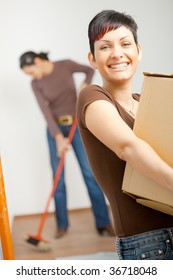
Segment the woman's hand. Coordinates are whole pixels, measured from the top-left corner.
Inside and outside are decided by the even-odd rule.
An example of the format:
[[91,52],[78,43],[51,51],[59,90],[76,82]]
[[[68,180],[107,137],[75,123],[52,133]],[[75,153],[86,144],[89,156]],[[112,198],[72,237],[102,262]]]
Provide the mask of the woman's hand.
[[56,144],[57,148],[57,156],[59,157],[63,156],[61,155],[68,150],[69,150],[70,146],[68,137],[64,137],[61,133],[58,133],[55,137]]

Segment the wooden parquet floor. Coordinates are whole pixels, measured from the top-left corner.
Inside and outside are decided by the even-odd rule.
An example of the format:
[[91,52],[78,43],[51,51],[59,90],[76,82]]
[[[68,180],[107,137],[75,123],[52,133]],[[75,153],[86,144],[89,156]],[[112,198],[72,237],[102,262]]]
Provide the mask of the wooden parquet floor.
[[94,219],[91,209],[81,209],[77,210],[73,210],[69,211],[69,218],[70,226],[68,232],[64,237],[57,239],[55,238],[56,228],[54,215],[53,213],[49,213],[44,227],[43,234],[43,238],[49,241],[52,249],[48,252],[40,252],[37,247],[29,244],[25,240],[28,234],[37,234],[39,224],[40,224],[41,215],[18,216],[14,217],[12,228],[12,236],[15,256],[15,260],[52,260],[69,256],[73,256],[91,254],[99,252],[115,252],[115,238],[107,236],[100,236],[97,232],[95,228]]

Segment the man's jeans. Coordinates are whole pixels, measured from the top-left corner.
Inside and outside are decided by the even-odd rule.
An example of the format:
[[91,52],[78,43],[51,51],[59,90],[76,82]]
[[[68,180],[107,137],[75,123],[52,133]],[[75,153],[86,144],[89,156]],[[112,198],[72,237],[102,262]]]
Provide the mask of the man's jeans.
[[[105,198],[102,191],[98,185],[93,175],[87,159],[85,151],[80,136],[77,126],[76,128],[72,142],[72,146],[74,150],[76,156],[81,169],[82,174],[87,187],[93,210],[95,218],[96,226],[98,228],[102,228],[110,224],[110,220],[108,210],[106,203]],[[66,186],[64,178],[64,169],[63,169],[55,192],[54,197],[56,213],[56,217],[58,228],[67,228],[69,224],[68,218],[67,207]],[[60,158],[57,155],[57,150],[56,143],[54,139],[51,135],[47,128],[47,135],[49,147],[51,163],[52,168],[54,177],[55,175]],[[66,126],[57,125],[65,137],[67,137],[70,129],[72,125]]]
[[119,259],[128,260],[173,260],[173,227],[171,228],[166,228],[152,231],[146,232],[128,237],[122,238],[117,238],[116,245],[116,249],[118,256],[119,254]]

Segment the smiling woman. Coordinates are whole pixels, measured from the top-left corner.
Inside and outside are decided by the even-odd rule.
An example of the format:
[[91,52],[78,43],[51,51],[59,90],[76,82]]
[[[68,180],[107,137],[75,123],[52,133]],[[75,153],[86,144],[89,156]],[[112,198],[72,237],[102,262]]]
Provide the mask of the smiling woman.
[[91,167],[96,179],[109,200],[113,215],[115,231],[117,237],[116,242],[116,248],[120,259],[173,259],[173,247],[172,243],[173,225],[173,217],[138,204],[135,200],[122,192],[122,184],[126,161],[141,173],[151,179],[173,192],[173,169],[162,160],[148,144],[136,136],[133,131],[134,119],[137,111],[140,95],[132,93],[132,81],[142,54],[141,47],[138,42],[137,37],[137,25],[132,17],[126,14],[117,12],[113,10],[105,10],[96,15],[90,22],[88,31],[90,44],[90,52],[88,56],[91,65],[98,70],[103,82],[102,86],[91,85],[82,90],[79,96],[77,104],[77,115],[79,128]]
[[[110,81],[118,83],[122,81],[127,83],[131,83],[131,79],[135,72],[137,66],[142,54],[141,47],[138,43],[136,44],[134,37],[132,33],[129,29],[124,26],[122,26],[117,29],[109,31],[109,32],[104,34],[102,38],[95,42],[95,49],[94,53],[89,53],[89,59],[90,63],[93,67],[97,68],[102,78],[103,82],[103,86],[105,90],[112,91]],[[123,103],[122,105],[129,105],[119,98],[117,93],[112,92],[112,93],[116,100]],[[130,107],[132,102],[129,99]]]

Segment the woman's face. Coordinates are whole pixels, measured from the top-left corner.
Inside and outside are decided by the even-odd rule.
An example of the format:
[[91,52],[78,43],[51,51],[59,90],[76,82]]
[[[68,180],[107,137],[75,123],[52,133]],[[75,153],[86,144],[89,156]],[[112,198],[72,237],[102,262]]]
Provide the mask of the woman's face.
[[43,72],[42,68],[40,64],[34,63],[36,64],[31,65],[27,65],[22,68],[22,69],[24,72],[26,74],[32,77],[33,80],[39,80],[43,78]]
[[95,53],[95,57],[89,52],[89,60],[91,64],[94,68],[97,68],[102,78],[104,84],[111,83],[115,84],[125,82],[131,80],[137,68],[138,62],[141,57],[141,47],[135,43],[134,38],[132,32],[128,29],[123,26],[115,30],[111,31],[107,33],[99,40],[94,43]]

